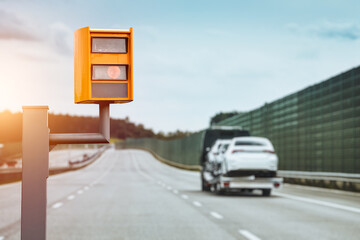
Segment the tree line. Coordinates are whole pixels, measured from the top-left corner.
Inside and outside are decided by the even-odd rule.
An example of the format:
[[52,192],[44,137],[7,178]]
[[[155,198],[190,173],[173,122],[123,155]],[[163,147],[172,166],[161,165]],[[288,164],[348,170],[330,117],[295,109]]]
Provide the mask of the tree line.
[[[191,132],[185,132],[178,130],[174,132],[166,133],[162,132],[156,133],[150,128],[145,128],[143,124],[136,124],[130,121],[128,117],[124,119],[110,119],[110,134],[111,138],[125,139],[128,138],[142,138],[146,137],[164,139],[171,139],[180,138],[191,134]],[[98,132],[99,125],[99,121],[97,117],[77,116],[73,116],[66,114],[50,114],[48,116],[48,126],[52,133],[85,133]],[[0,143],[15,142],[21,141],[22,137],[22,113],[12,113],[9,111],[0,112]]]
[[[125,139],[128,138],[156,138],[166,140],[181,138],[191,134],[193,132],[176,130],[175,132],[164,133],[163,131],[156,133],[150,128],[145,128],[143,124],[136,124],[130,121],[128,117],[124,119],[110,119],[110,134],[111,138]],[[48,116],[48,123],[51,133],[81,133],[98,132],[99,122],[98,117],[78,116],[74,116],[66,114],[54,114],[50,113]],[[22,113],[13,113],[7,110],[0,113],[0,143],[15,142],[21,141],[22,137]],[[221,112],[214,115],[210,120],[210,126],[227,118],[240,113],[235,111],[225,113]]]

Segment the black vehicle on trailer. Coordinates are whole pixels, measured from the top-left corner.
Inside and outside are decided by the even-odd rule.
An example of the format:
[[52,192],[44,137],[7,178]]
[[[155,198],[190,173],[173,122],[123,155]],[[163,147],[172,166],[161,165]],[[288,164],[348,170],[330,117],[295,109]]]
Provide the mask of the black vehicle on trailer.
[[208,184],[204,178],[204,172],[205,166],[207,159],[207,154],[210,149],[215,142],[219,139],[231,139],[235,137],[247,136],[251,136],[250,135],[249,131],[245,130],[244,130],[240,127],[218,126],[214,126],[207,129],[206,129],[204,134],[203,137],[203,142],[201,158],[201,164],[202,168],[201,173],[201,179],[202,191],[210,191],[210,184]]

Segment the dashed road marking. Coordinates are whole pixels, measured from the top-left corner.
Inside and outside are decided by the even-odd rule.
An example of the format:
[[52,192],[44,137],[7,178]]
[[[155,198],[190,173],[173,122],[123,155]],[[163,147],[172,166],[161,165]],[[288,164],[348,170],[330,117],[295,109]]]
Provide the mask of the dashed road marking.
[[83,190],[79,190],[78,189],[77,194],[82,194],[83,192]]
[[200,207],[203,205],[201,203],[197,201],[193,201],[193,205],[198,206],[196,207]]
[[169,186],[168,185],[167,189],[170,190],[173,188]]
[[174,195],[175,194],[178,194],[178,190],[173,190]]
[[186,195],[184,194],[180,196],[184,199],[188,199],[190,198]]
[[261,240],[261,239],[257,237],[257,236],[246,230],[239,230],[239,233],[249,240]]
[[219,219],[223,219],[223,216],[216,212],[210,212],[211,215],[215,218]]
[[84,188],[85,191],[89,190],[89,188],[90,187],[86,186]]
[[59,208],[64,205],[63,204],[62,202],[59,202],[54,204],[53,203],[52,208],[57,209],[55,208]]
[[67,197],[68,200],[72,200],[76,197],[73,195],[71,195]]
[[301,197],[291,195],[282,193],[275,193],[273,194],[279,196],[284,197],[290,199],[306,202],[320,205],[334,208],[348,211],[356,213],[360,213],[360,209],[358,208],[350,207],[334,203],[327,202],[323,201],[317,200]]

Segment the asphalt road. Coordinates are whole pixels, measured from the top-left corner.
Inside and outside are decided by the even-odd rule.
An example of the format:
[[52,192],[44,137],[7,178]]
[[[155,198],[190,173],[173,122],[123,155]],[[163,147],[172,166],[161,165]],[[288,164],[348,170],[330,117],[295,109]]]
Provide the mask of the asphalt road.
[[[221,196],[200,191],[200,180],[199,173],[179,170],[160,163],[148,153],[140,150],[107,150],[96,162],[81,170],[48,177],[47,239],[200,239],[247,239],[251,240],[266,239],[360,239],[360,194],[298,186],[285,185],[283,189],[277,191],[270,197],[262,197],[259,191],[249,194],[236,194]],[[0,239],[20,239],[20,202],[21,183],[0,186]]]

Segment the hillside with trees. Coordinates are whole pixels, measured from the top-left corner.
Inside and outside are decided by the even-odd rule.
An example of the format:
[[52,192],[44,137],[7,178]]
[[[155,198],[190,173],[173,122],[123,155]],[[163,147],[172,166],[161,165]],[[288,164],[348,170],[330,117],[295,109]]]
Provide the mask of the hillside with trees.
[[[172,139],[182,137],[191,134],[188,132],[183,132],[178,130],[174,132],[171,132],[166,134],[162,132],[155,134],[153,130],[145,127],[141,124],[136,124],[130,121],[128,117],[124,119],[111,119],[110,124],[111,138],[125,139],[128,138],[136,138],[151,137],[163,139]],[[49,114],[48,122],[51,133],[85,133],[98,132],[98,117],[75,116],[59,114]],[[0,112],[0,143],[15,142],[21,141],[22,133],[22,113],[12,113],[9,111]]]

